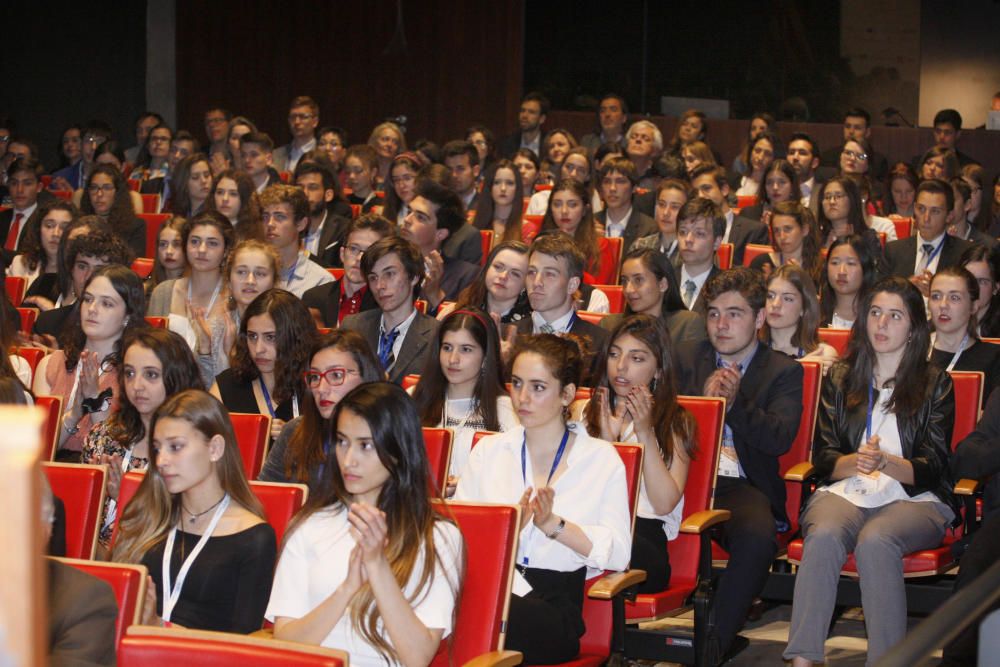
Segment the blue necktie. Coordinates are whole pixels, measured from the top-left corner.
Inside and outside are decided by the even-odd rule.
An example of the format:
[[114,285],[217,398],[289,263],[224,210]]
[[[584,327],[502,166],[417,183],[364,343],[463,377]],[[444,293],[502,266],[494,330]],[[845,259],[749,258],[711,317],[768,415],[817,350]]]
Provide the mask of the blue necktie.
[[393,346],[399,334],[399,330],[397,326],[388,332],[380,331],[378,351],[378,356],[384,370],[388,371],[394,362]]

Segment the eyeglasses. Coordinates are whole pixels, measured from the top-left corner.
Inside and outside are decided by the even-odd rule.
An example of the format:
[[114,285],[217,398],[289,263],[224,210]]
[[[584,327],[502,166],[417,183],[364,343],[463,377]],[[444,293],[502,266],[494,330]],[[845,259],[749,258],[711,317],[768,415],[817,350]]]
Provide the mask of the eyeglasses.
[[351,256],[362,256],[366,250],[354,244],[350,244],[345,247],[346,253]]
[[348,375],[359,375],[359,371],[340,367],[332,367],[323,372],[313,371],[308,371],[303,374],[303,379],[307,386],[312,389],[318,388],[324,378],[330,386],[341,386],[345,381]]
[[10,139],[10,135],[0,135],[0,144],[5,144],[9,143]]
[[481,140],[475,140],[471,141],[472,144],[478,147],[483,148],[487,148],[488,144],[485,140],[479,139]]
[[862,161],[868,161],[868,154],[861,152],[857,152],[850,150],[844,149],[842,152],[843,155]]
[[846,193],[840,192],[833,192],[831,193],[827,193],[823,195],[823,201],[833,202],[838,201],[846,197]]
[[151,135],[149,138],[149,143],[167,143],[171,140],[169,136],[163,136]]
[[314,114],[310,113],[293,113],[288,116],[289,122],[304,121],[310,120],[314,118]]
[[99,185],[93,184],[87,187],[90,193],[96,194],[102,192],[106,193],[110,193],[115,191],[115,186],[111,184]]

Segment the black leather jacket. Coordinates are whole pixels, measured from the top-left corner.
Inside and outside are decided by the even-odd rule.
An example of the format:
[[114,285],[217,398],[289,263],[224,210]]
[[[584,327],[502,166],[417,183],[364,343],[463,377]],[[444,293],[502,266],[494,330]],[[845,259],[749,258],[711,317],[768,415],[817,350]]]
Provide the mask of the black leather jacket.
[[[907,494],[912,497],[929,490],[952,509],[958,517],[958,507],[952,493],[953,483],[948,463],[955,411],[953,384],[947,372],[932,366],[929,370],[925,401],[914,415],[897,415],[897,424],[904,458],[910,461],[914,471],[914,485],[902,485]],[[824,383],[813,445],[813,462],[822,487],[833,482],[830,477],[839,458],[856,452],[864,435],[867,407],[865,403],[852,408],[847,408],[845,388],[849,369],[844,363],[836,364]]]

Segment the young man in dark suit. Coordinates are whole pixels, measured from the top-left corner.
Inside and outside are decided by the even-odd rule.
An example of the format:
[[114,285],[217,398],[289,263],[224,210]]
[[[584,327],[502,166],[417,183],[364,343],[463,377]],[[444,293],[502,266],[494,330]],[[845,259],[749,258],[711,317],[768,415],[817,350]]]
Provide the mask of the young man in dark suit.
[[424,258],[417,246],[407,240],[397,236],[389,236],[375,243],[364,252],[361,262],[362,273],[367,277],[368,287],[380,307],[349,316],[343,320],[342,327],[359,332],[379,358],[391,382],[401,384],[405,375],[421,373],[427,361],[436,352],[431,346],[439,324],[436,320],[417,311],[414,306],[415,291],[425,277]]
[[633,193],[639,179],[634,163],[629,159],[624,157],[615,157],[604,160],[596,180],[607,207],[596,215],[597,221],[604,226],[606,237],[621,237],[623,243],[622,256],[628,253],[638,239],[655,233],[659,230],[653,219],[635,209],[633,205]]
[[311,259],[325,268],[342,266],[340,250],[343,244],[351,221],[350,208],[345,203],[346,215],[339,215],[334,211],[336,194],[335,173],[325,164],[318,161],[300,160],[293,175],[295,185],[303,189],[309,204],[309,214],[310,220],[303,237],[303,248],[308,252]]
[[[852,108],[845,113],[843,123],[843,140],[837,145],[830,148],[822,154],[822,162],[823,166],[839,172],[841,152],[844,144],[850,140],[863,140],[871,143],[871,115],[863,108]],[[886,156],[874,151],[869,156],[869,177],[876,182],[881,183],[888,174],[888,164]]]
[[769,244],[769,237],[767,227],[759,222],[735,215],[728,203],[730,191],[725,169],[715,165],[701,165],[692,172],[690,180],[695,195],[710,200],[718,206],[725,219],[725,227],[722,242],[733,244],[733,266],[741,266],[746,245],[750,243],[755,244]]
[[2,244],[5,263],[9,265],[17,250],[21,248],[25,230],[30,226],[40,225],[39,210],[39,196],[42,191],[41,175],[45,172],[41,163],[29,157],[15,159],[7,169],[7,186],[13,207],[0,212],[0,244]]
[[512,134],[501,140],[498,146],[498,153],[502,158],[513,159],[515,153],[522,147],[532,149],[537,156],[541,155],[542,126],[545,122],[550,106],[549,100],[539,92],[530,92],[522,98],[518,114],[519,131]]
[[678,272],[678,287],[685,306],[691,311],[704,315],[706,311],[706,303],[702,291],[707,281],[721,271],[715,264],[716,252],[721,244],[725,229],[725,220],[720,209],[709,199],[696,197],[684,204],[678,214],[677,233],[681,263]]
[[914,228],[917,233],[910,237],[887,243],[885,250],[886,261],[890,275],[908,278],[921,292],[924,296],[928,296],[931,278],[940,269],[958,264],[962,254],[972,244],[945,232],[954,208],[954,193],[950,185],[937,179],[924,180],[918,185],[914,206]]
[[682,394],[722,397],[726,399],[726,417],[715,494],[715,507],[733,513],[714,536],[731,555],[717,590],[709,639],[716,664],[729,649],[745,621],[748,610],[764,584],[777,548],[776,533],[788,529],[784,484],[778,473],[778,458],[788,450],[797,434],[802,406],[803,369],[795,360],[758,343],[757,334],[765,320],[766,289],[762,275],[748,268],[739,267],[716,274],[703,289],[708,309],[707,325],[708,341],[677,345],[678,385]]

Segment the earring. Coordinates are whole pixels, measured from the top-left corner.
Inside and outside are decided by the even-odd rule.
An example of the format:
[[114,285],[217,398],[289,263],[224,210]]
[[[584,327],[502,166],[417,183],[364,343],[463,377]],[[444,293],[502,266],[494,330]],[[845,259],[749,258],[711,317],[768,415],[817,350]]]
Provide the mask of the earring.
[[129,318],[130,317],[126,316],[123,321],[123,328],[128,326],[129,322]]

